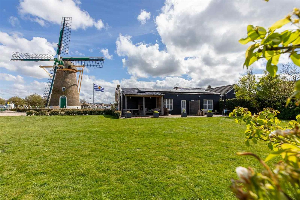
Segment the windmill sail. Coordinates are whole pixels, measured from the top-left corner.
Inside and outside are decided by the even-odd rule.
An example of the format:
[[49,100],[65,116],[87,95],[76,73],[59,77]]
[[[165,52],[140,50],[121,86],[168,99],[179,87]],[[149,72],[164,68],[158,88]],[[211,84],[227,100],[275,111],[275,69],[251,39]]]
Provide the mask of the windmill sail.
[[38,54],[22,53],[17,52],[13,53],[11,60],[14,61],[37,61],[35,62],[40,61],[54,61],[54,56],[49,54]]
[[63,17],[62,20],[60,35],[59,40],[57,52],[57,55],[66,54],[68,54],[69,50],[69,46],[71,34],[71,26],[72,18],[70,17]]
[[70,61],[73,65],[77,66],[94,67],[98,68],[102,68],[104,63],[104,58],[102,57],[91,57],[81,58],[72,57],[68,58],[62,58],[63,61]]

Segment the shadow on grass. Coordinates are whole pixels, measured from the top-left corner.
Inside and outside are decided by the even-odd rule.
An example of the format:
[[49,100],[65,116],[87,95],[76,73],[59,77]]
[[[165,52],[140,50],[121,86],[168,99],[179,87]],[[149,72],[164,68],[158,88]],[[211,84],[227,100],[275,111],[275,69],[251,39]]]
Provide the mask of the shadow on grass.
[[106,118],[113,119],[120,119],[116,117],[111,115],[102,115]]

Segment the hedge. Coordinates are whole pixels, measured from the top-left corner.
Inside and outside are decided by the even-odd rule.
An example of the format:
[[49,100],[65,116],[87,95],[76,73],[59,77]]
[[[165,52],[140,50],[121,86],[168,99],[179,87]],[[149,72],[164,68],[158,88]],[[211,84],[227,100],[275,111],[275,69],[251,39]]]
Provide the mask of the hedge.
[[45,115],[50,116],[58,115],[62,116],[73,115],[110,115],[114,117],[115,118],[119,118],[121,117],[121,113],[120,111],[116,111],[109,109],[30,109],[32,110],[25,109],[20,109],[19,112],[24,112],[24,110],[26,110],[26,115],[29,116],[35,115],[36,116],[41,116]]
[[[232,110],[236,108],[234,107],[240,107],[249,108],[247,109],[253,113],[257,113],[263,110],[263,108],[271,107],[272,108],[279,111],[278,117],[279,119],[288,120],[294,120],[299,113],[300,115],[300,109],[299,107],[295,105],[295,102],[291,102],[286,108],[286,103],[285,99],[278,101],[259,99],[257,99],[257,107],[254,107],[251,101],[246,100],[242,99],[230,99],[226,100],[226,109],[230,111],[234,111]],[[224,101],[220,101],[220,111],[221,111],[225,108],[224,103]]]

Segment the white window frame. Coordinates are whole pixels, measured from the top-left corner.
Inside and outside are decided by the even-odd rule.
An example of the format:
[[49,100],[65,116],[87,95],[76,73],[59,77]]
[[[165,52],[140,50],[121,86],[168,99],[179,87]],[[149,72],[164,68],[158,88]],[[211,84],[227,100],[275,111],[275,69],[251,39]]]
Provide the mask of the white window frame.
[[173,99],[164,99],[164,107],[168,109],[169,111],[173,110]]
[[[208,110],[213,110],[213,100],[209,99],[204,99],[203,102],[203,109]],[[211,105],[211,109],[210,107]]]

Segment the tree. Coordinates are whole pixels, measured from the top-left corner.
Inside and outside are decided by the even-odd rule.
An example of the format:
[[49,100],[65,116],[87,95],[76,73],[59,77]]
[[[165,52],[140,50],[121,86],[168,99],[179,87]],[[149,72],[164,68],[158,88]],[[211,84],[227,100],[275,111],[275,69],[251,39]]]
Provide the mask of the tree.
[[236,98],[239,99],[243,99],[253,101],[255,101],[256,97],[257,85],[257,81],[255,76],[252,72],[252,70],[248,70],[246,75],[242,76],[238,82],[234,87],[235,92],[236,94]]
[[15,107],[23,106],[25,103],[24,99],[21,98],[17,96],[16,96],[9,98],[7,101],[7,102],[12,103],[16,106]]
[[249,70],[246,75],[242,76],[238,82],[234,87],[237,99],[241,99],[246,100],[250,102],[252,107],[256,108],[257,111],[262,111],[266,107],[271,107],[275,109],[279,109],[285,104],[286,100],[293,92],[294,87],[293,82],[289,81],[283,76],[277,75],[273,76],[266,72],[258,81],[254,74]]
[[292,63],[282,64],[282,69],[280,71],[281,74],[287,78],[287,80],[294,82],[298,81],[299,79],[300,81],[300,72],[299,67],[298,67],[294,64]]
[[259,101],[260,110],[261,110],[266,107],[271,107],[275,109],[279,109],[283,104],[284,105],[288,97],[292,95],[294,88],[294,83],[290,81],[288,81],[285,77],[278,75],[273,76],[266,72],[265,71],[265,76],[261,77],[257,85],[257,92],[256,90],[257,98],[258,103]]
[[25,99],[26,104],[29,106],[35,107],[36,106],[41,107],[45,107],[45,101],[40,95],[36,94],[32,94],[32,95],[27,96]]
[[5,105],[6,104],[6,100],[1,98],[0,99],[0,105]]

